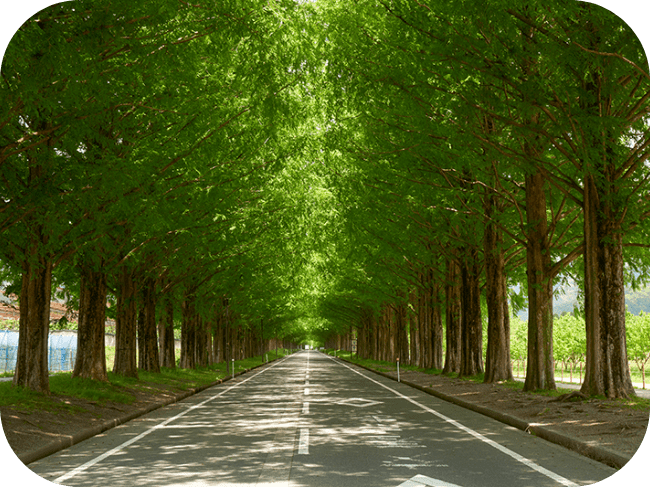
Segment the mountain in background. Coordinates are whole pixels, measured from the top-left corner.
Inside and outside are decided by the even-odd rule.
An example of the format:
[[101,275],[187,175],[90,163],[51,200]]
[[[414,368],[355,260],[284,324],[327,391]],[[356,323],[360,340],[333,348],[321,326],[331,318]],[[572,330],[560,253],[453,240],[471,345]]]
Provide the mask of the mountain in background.
[[[566,286],[561,290],[556,288],[553,305],[553,313],[556,315],[561,315],[567,312],[572,313],[575,307],[580,307],[582,304],[582,299],[579,295],[579,287],[575,286]],[[646,287],[635,291],[631,289],[626,289],[625,297],[627,309],[630,313],[637,315],[642,311],[645,313],[650,313],[650,287]],[[527,321],[528,317],[528,310],[524,309],[518,313],[518,317],[523,321]]]

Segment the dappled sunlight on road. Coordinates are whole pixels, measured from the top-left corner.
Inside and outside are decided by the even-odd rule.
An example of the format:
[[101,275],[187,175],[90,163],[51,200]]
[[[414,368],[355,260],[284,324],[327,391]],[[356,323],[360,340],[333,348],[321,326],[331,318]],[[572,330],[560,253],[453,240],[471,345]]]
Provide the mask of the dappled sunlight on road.
[[[380,387],[321,355],[310,360],[305,352],[251,379],[240,378],[240,383],[219,386],[122,426],[35,464],[33,469],[45,478],[71,486],[108,485],[112,487],[149,486],[175,487],[254,486],[284,487],[371,486],[397,487],[417,475],[464,487],[519,485],[551,487],[558,484],[529,464],[554,465],[558,451],[529,446],[540,440],[471,412],[400,385]],[[524,462],[497,450],[490,442],[524,453]],[[602,472],[597,470],[593,476],[584,475],[582,480],[588,483],[604,478]],[[425,400],[427,407],[412,407]]]

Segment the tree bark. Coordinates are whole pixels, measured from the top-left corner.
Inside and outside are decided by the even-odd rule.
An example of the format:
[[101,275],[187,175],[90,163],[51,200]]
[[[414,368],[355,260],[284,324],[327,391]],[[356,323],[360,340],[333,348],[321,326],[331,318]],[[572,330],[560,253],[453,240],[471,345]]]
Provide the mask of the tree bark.
[[622,234],[612,209],[607,201],[612,198],[600,196],[594,175],[586,175],[584,186],[584,224],[585,246],[584,258],[585,302],[585,319],[587,339],[585,376],[581,391],[587,395],[604,395],[610,398],[625,398],[636,395],[631,379],[627,355],[626,336],[624,283],[624,265],[622,247]]
[[[439,370],[443,368],[443,327],[441,311],[440,292],[440,283],[431,278],[432,286],[430,296],[430,303],[429,307],[430,313],[429,325],[428,327],[431,346],[431,353],[428,354],[431,360],[427,368],[434,368]],[[429,272],[434,273],[431,269]]]
[[174,304],[171,297],[167,296],[164,303],[164,311],[161,316],[159,329],[160,349],[160,366],[173,369],[176,367],[175,349],[174,328]]
[[421,367],[423,362],[422,351],[422,346],[420,338],[423,324],[421,318],[422,314],[420,309],[419,294],[418,290],[416,288],[410,292],[410,302],[414,308],[415,312],[408,310],[408,317],[409,343],[410,347],[409,354],[410,363],[419,367]]
[[466,251],[461,264],[461,301],[463,312],[461,323],[461,348],[459,377],[476,375],[483,372],[482,341],[482,324],[479,274],[478,251],[476,247],[471,246]]
[[141,354],[139,362],[139,369],[160,374],[160,363],[156,319],[156,301],[155,288],[156,284],[154,279],[147,277],[144,281],[142,296],[143,301],[142,306],[143,314],[142,329],[142,333],[139,338],[141,345]]
[[401,364],[410,364],[409,355],[409,349],[407,329],[407,309],[405,303],[399,303],[395,309],[395,331],[396,343],[395,350],[396,358],[399,358]]
[[137,342],[136,338],[137,318],[137,299],[136,301],[137,290],[132,271],[123,266],[119,272],[117,292],[116,335],[116,352],[113,373],[128,377],[138,377],[137,366]]
[[101,381],[108,381],[105,352],[105,331],[107,292],[106,276],[102,269],[96,270],[84,265],[81,270],[81,285],[79,305],[78,338],[76,359],[72,377],[86,378]]
[[22,282],[20,300],[19,339],[16,368],[12,385],[25,387],[37,392],[49,395],[48,346],[49,324],[51,294],[52,264],[51,260],[39,255],[39,247],[35,242],[31,248],[29,254],[23,263]]
[[205,320],[199,315],[197,314],[196,318],[195,341],[195,359],[194,359],[196,367],[205,367],[209,364],[207,362],[208,344],[207,345],[208,338],[208,333]]
[[446,335],[445,340],[446,344],[445,361],[443,373],[447,374],[449,373],[460,372],[461,344],[461,322],[463,318],[461,310],[460,295],[460,271],[458,263],[453,259],[449,259],[447,263],[447,271],[445,292],[446,298]]
[[[505,260],[502,248],[502,236],[496,225],[487,221],[484,236],[484,248],[486,275],[486,298],[488,314],[488,334],[484,382],[490,383],[513,379],[512,367],[510,357],[510,314],[508,305],[507,284],[505,269]],[[487,196],[485,202],[485,215],[492,216],[495,203],[492,196]]]
[[546,199],[544,192],[544,180],[541,172],[539,171],[527,176],[525,181],[526,215],[528,224],[526,257],[527,261],[527,276],[529,311],[528,332],[527,369],[524,391],[547,390],[555,390],[552,329],[553,325],[553,310],[552,306],[553,290],[553,281],[550,271],[551,262],[547,228]]
[[191,295],[187,295],[182,305],[181,345],[181,349],[180,368],[189,369],[193,369],[196,367],[195,360],[195,345],[196,323],[196,312],[193,301],[193,297]]

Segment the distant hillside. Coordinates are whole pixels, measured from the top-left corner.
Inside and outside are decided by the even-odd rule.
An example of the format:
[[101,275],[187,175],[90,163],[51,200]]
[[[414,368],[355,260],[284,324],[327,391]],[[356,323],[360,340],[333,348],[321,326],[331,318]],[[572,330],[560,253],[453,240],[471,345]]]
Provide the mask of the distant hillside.
[[[566,287],[561,291],[556,289],[553,306],[553,312],[557,315],[561,315],[566,312],[573,313],[574,307],[578,307],[578,294],[579,290],[577,286]],[[627,288],[625,298],[628,311],[637,316],[642,310],[645,313],[650,313],[650,286],[636,291]],[[528,320],[528,310],[522,310],[518,315],[521,320]]]

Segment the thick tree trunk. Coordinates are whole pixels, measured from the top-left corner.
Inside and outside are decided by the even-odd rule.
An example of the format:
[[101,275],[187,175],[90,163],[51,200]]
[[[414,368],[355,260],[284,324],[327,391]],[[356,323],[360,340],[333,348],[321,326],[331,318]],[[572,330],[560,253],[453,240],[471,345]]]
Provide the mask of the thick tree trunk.
[[171,298],[166,296],[164,311],[160,319],[159,333],[160,345],[160,361],[161,367],[172,368],[176,368],[174,329],[174,306]]
[[431,279],[432,283],[430,298],[430,312],[429,327],[428,327],[431,346],[431,353],[429,354],[431,361],[427,367],[428,368],[442,369],[444,357],[443,352],[443,327],[441,311],[440,292],[440,283]]
[[432,353],[430,340],[431,338],[431,327],[430,318],[431,318],[429,298],[429,290],[425,287],[427,283],[423,275],[420,275],[420,286],[417,291],[417,319],[418,329],[417,338],[418,350],[417,363],[418,367],[427,368],[431,368]]
[[222,310],[217,317],[217,321],[216,326],[214,332],[214,346],[215,362],[220,363],[225,361],[224,352],[224,322],[225,318],[224,313],[225,311]]
[[137,313],[137,301],[136,299],[137,291],[132,272],[124,266],[120,271],[118,280],[117,293],[116,334],[116,347],[113,373],[128,377],[138,377],[137,366],[137,347],[136,343]]
[[581,390],[586,395],[604,395],[611,398],[626,398],[635,394],[629,371],[626,342],[625,305],[622,242],[622,234],[608,204],[598,193],[598,189],[593,176],[589,175],[585,178],[584,191],[584,224],[585,246],[584,258],[585,300],[585,316],[587,340],[585,377]]
[[[510,357],[510,329],[506,274],[505,273],[505,261],[502,248],[502,237],[499,230],[493,223],[487,222],[484,237],[484,248],[486,275],[486,296],[488,315],[488,335],[486,355],[485,373],[484,382],[490,383],[513,379],[512,368]],[[491,216],[494,203],[489,195],[486,207],[486,214]]]
[[380,335],[380,319],[373,311],[372,316],[372,360],[380,360],[380,338],[379,333]]
[[107,291],[106,277],[102,269],[97,271],[85,265],[81,270],[81,287],[80,291],[77,352],[75,366],[71,377],[86,378],[101,381],[108,381],[105,352],[105,331]]
[[401,303],[395,308],[395,327],[396,345],[395,349],[396,359],[399,358],[401,364],[410,364],[409,355],[409,349],[407,329],[407,309],[405,304]]
[[51,294],[52,263],[49,259],[38,256],[38,246],[34,244],[29,255],[23,264],[23,268],[20,303],[19,341],[18,345],[16,369],[14,374],[13,385],[25,387],[37,392],[49,395],[48,346],[49,323]]
[[526,236],[527,240],[527,276],[529,311],[528,334],[527,370],[524,391],[547,390],[555,390],[552,329],[553,325],[553,310],[552,306],[553,290],[552,277],[549,272],[551,264],[547,230],[546,198],[544,192],[544,180],[540,171],[526,177],[526,215],[529,228]]
[[197,315],[196,320],[195,345],[195,365],[198,367],[205,367],[209,364],[207,362],[208,344],[208,334],[205,320],[199,315]]
[[449,373],[460,372],[461,346],[461,322],[463,318],[461,310],[460,295],[460,288],[461,282],[459,265],[455,260],[450,259],[447,264],[447,279],[445,291],[446,299],[446,333],[445,340],[446,344],[445,361],[443,373]]
[[409,359],[411,364],[420,367],[423,361],[420,336],[422,325],[420,305],[418,298],[419,294],[416,289],[410,292],[410,302],[416,311],[414,312],[410,310],[408,312],[408,317],[409,343],[410,347],[409,354]]
[[482,341],[482,319],[481,312],[478,251],[475,247],[470,247],[466,251],[461,264],[461,299],[463,314],[461,325],[461,360],[459,377],[476,375],[483,372]]
[[193,301],[193,297],[188,295],[182,305],[181,345],[181,349],[180,368],[189,369],[193,369],[196,367],[195,360],[195,345],[196,323],[196,312]]
[[151,372],[160,373],[160,363],[156,319],[156,301],[155,288],[156,284],[154,280],[150,278],[145,278],[142,296],[143,302],[143,312],[142,333],[140,336],[141,350],[141,354],[139,362],[139,369]]

